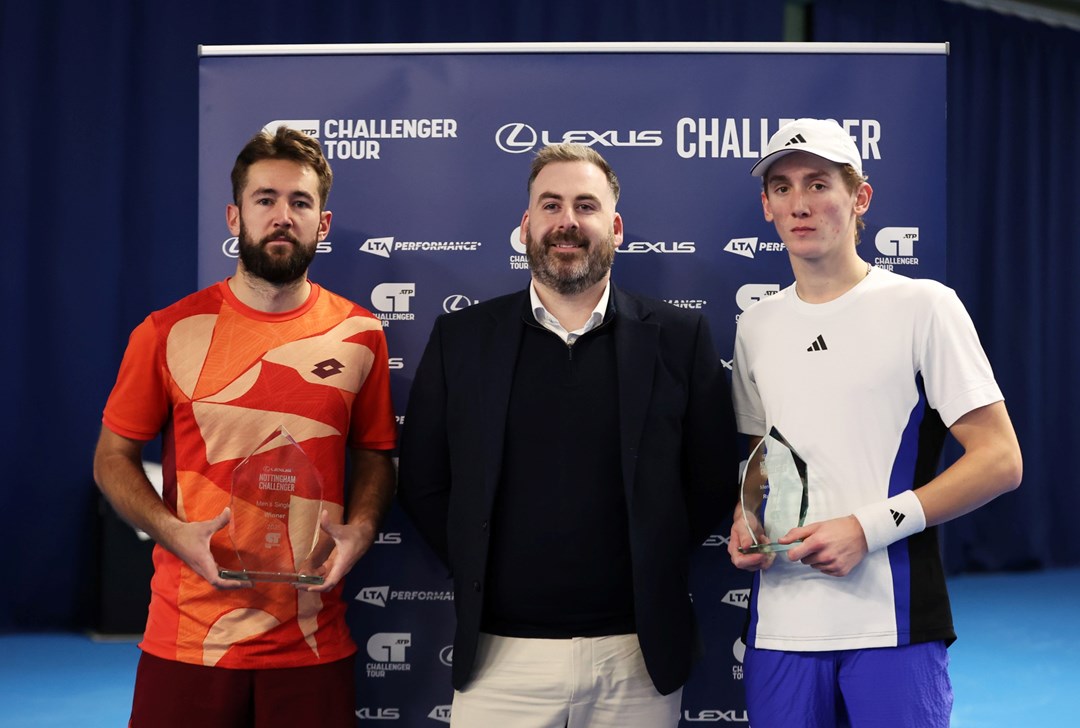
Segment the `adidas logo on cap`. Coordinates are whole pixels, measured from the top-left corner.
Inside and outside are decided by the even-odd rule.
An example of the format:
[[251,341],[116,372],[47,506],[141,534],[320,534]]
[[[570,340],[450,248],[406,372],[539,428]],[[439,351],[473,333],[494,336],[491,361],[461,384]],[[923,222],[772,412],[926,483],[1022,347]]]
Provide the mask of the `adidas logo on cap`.
[[752,176],[763,177],[770,166],[779,159],[794,152],[805,152],[835,163],[851,165],[862,176],[862,157],[851,135],[834,120],[824,119],[802,118],[789,123],[780,128],[770,139],[761,157],[751,170]]

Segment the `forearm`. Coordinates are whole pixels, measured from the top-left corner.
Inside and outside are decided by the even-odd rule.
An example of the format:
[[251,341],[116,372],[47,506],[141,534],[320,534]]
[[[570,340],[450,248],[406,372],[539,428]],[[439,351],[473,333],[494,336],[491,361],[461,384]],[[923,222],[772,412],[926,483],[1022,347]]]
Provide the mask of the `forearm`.
[[928,527],[946,522],[977,509],[1000,495],[1016,488],[1020,481],[1020,464],[1018,459],[1010,457],[1008,453],[979,452],[965,454],[936,478],[915,491],[922,505]]
[[147,477],[141,462],[141,444],[103,429],[93,463],[94,478],[100,490],[119,515],[129,524],[146,532],[156,542],[168,541],[168,533],[180,522],[175,514],[167,508]]
[[1017,488],[1022,476],[1022,458],[1018,442],[1003,402],[998,402],[970,412],[954,423],[950,430],[964,449],[964,454],[937,477],[915,491],[924,510],[927,527],[943,523],[974,510],[1000,495]]
[[346,522],[352,524],[368,524],[376,530],[390,508],[393,499],[396,475],[390,451],[362,450],[353,450],[346,518]]

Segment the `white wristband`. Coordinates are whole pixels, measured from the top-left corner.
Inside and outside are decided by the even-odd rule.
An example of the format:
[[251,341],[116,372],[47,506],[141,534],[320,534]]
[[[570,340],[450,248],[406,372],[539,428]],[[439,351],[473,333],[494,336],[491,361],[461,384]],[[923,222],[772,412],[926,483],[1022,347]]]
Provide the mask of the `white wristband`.
[[925,515],[918,497],[912,490],[907,490],[887,500],[858,508],[854,513],[863,529],[869,552],[884,548],[897,541],[923,531],[926,525]]

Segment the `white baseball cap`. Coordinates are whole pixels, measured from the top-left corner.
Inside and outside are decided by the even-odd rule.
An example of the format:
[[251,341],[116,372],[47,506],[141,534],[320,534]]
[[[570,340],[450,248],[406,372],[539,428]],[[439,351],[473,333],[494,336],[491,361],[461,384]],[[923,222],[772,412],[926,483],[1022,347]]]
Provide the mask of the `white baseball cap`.
[[782,126],[770,139],[764,154],[751,170],[753,176],[762,177],[773,163],[790,153],[800,151],[809,153],[839,164],[850,164],[861,176],[863,173],[861,156],[852,138],[836,121],[825,119],[801,118]]

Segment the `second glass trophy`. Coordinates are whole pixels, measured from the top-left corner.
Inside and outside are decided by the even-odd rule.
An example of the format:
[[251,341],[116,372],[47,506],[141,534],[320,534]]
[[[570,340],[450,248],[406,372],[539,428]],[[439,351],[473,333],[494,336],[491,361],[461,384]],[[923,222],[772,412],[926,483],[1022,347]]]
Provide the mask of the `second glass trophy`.
[[775,427],[761,440],[750,455],[742,479],[740,501],[742,511],[753,545],[739,550],[745,554],[784,551],[799,543],[780,544],[776,541],[792,529],[803,525],[808,510],[808,476],[807,465]]

